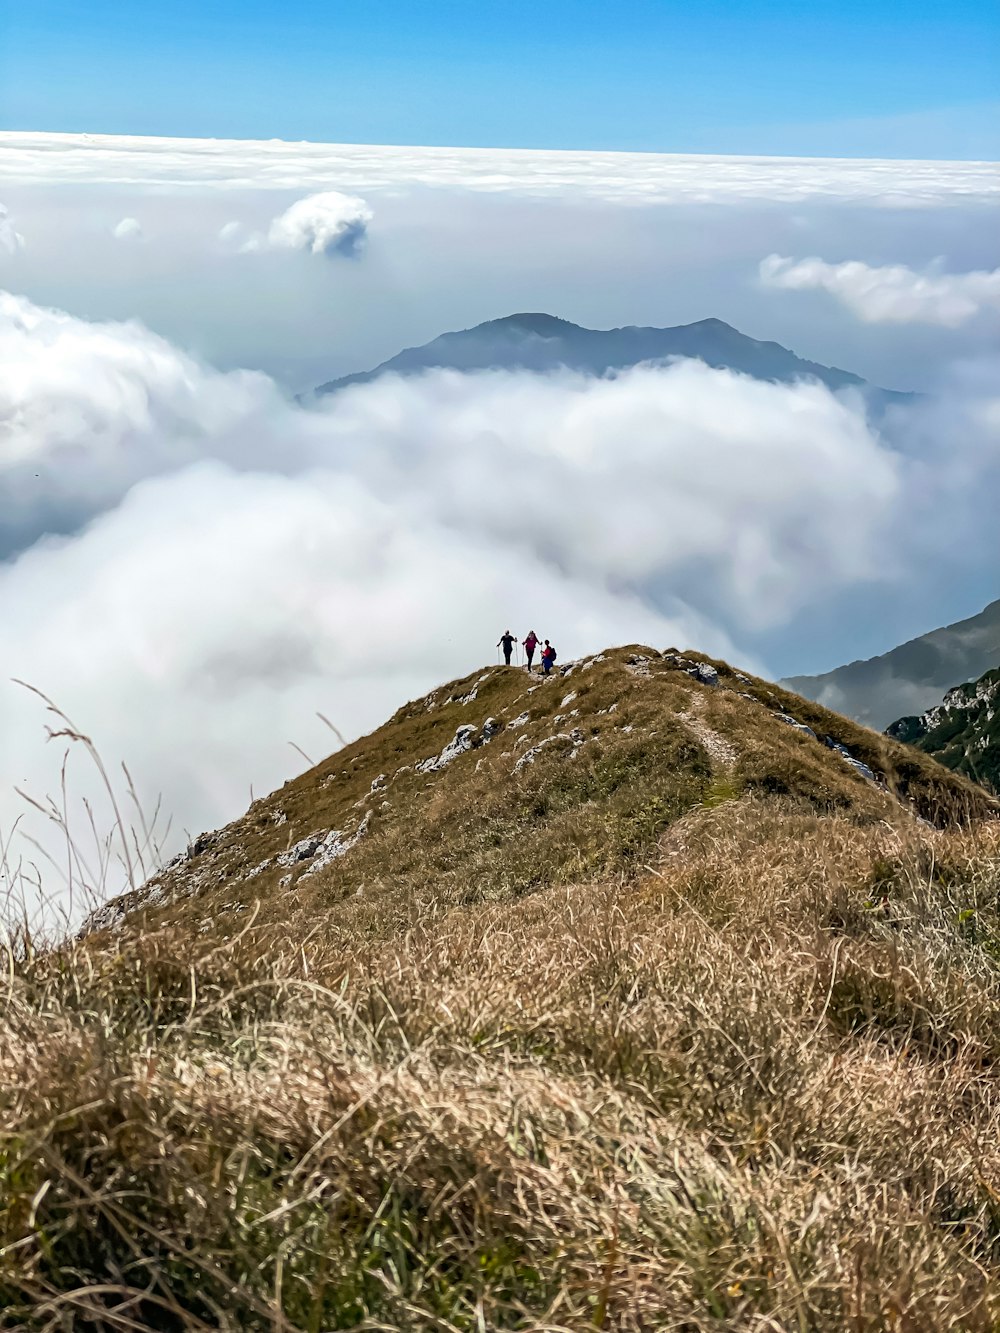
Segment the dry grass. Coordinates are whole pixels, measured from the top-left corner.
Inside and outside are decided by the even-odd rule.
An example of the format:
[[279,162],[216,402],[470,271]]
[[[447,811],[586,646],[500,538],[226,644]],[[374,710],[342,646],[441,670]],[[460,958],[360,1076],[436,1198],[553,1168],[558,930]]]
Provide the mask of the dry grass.
[[1000,1144],[995,1053],[1000,1012],[1000,845],[994,832],[950,833],[857,824],[752,799],[693,814],[671,830],[660,867],[635,883],[555,888],[512,903],[456,908],[427,928],[394,939],[291,942],[258,928],[196,957],[170,930],[18,960],[8,978],[2,1045],[3,1117],[0,1294],[11,1328],[299,1328],[990,1329],[999,1311]]
[[[389,824],[383,846],[401,861],[398,877],[355,854],[258,911],[248,907],[234,933],[192,931],[192,903],[115,935],[88,937],[53,951],[13,950],[5,967],[0,1043],[0,1326],[28,1330],[530,1330],[786,1330],[986,1333],[1000,1317],[1000,831],[993,823],[937,830],[834,767],[824,775],[819,746],[789,728],[770,729],[723,691],[705,693],[698,725],[731,738],[740,753],[732,772],[716,771],[676,716],[690,708],[690,688],[669,677],[626,699],[611,669],[592,686],[602,709],[613,691],[647,731],[642,770],[632,731],[609,739],[594,760],[548,758],[529,784],[509,777],[503,824],[495,775],[474,751],[443,771],[459,785],[410,789],[411,850]],[[523,828],[553,829],[532,846],[544,872],[530,885],[492,873],[491,838],[514,839]],[[613,841],[658,781],[667,754],[676,801],[633,841]],[[521,801],[545,800],[545,816],[526,823]],[[755,780],[772,753],[775,795]],[[430,906],[428,883],[437,867],[443,896]],[[366,890],[348,893],[348,867]]]

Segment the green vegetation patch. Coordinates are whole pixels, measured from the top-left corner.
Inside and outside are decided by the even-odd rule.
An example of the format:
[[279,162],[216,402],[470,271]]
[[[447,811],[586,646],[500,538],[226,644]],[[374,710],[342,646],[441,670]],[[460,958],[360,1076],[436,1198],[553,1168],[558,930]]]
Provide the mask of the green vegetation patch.
[[892,724],[887,733],[896,739],[914,746],[946,767],[971,779],[996,795],[1000,790],[1000,668],[985,673],[978,681],[967,683],[949,691],[941,705],[921,716],[905,717]]

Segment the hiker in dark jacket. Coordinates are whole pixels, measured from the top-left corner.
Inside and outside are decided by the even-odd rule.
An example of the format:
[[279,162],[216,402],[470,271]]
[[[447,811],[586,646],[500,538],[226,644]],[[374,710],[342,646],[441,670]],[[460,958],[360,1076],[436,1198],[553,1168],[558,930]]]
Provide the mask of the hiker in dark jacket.
[[556,659],[556,651],[546,638],[541,656],[541,661],[544,674],[549,675]]
[[523,646],[526,654],[527,670],[531,673],[534,654],[539,641],[535,632],[531,630],[523,642]]
[[515,641],[514,637],[508,629],[501,637],[496,646],[503,648],[505,664],[509,666],[511,662],[511,656]]

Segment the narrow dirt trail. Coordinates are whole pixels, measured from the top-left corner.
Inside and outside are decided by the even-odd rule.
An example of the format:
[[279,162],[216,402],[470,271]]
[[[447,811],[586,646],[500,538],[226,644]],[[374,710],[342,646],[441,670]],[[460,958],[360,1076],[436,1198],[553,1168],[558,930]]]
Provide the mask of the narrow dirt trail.
[[677,715],[708,753],[712,763],[728,773],[732,773],[738,758],[738,753],[733,744],[708,725],[702,715],[705,709],[705,695],[699,691],[692,691],[689,696],[691,703],[689,709]]

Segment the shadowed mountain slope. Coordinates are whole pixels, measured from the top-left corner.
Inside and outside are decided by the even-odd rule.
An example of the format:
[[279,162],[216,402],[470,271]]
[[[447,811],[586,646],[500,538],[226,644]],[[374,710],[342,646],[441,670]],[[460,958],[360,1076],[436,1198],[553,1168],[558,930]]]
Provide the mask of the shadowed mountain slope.
[[1000,599],[968,619],[929,632],[886,653],[863,661],[856,661],[820,675],[790,677],[782,682],[786,687],[872,727],[883,730],[904,714],[919,714],[937,704],[945,690],[962,681],[975,680],[1000,661]]
[[994,668],[976,680],[954,687],[946,693],[942,702],[920,715],[901,718],[886,729],[889,736],[915,746],[949,768],[972,778],[993,792],[1000,792],[1000,669]]
[[600,376],[645,362],[680,357],[700,359],[712,367],[730,369],[762,380],[788,382],[805,378],[817,379],[832,389],[857,388],[881,404],[910,396],[877,389],[855,374],[802,359],[778,343],[755,340],[716,318],[671,328],[629,327],[606,330],[589,329],[544,313],[523,313],[489,321],[467,330],[446,333],[420,347],[406,349],[375,368],[336,379],[320,386],[316,393],[327,394],[352,384],[365,383],[386,374],[413,375],[436,367],[458,370],[516,369],[542,372],[565,368]]

